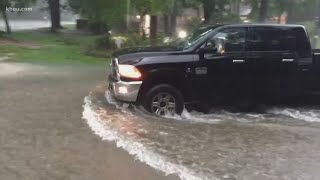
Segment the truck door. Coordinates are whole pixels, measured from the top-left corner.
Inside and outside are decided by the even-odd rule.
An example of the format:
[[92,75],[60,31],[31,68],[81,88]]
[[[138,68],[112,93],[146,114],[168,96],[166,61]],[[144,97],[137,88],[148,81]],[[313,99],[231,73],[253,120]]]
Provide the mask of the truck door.
[[250,63],[246,60],[245,53],[245,45],[247,30],[247,28],[243,27],[238,27],[234,28],[230,28],[224,29],[214,35],[201,47],[204,49],[213,49],[213,52],[204,52],[202,55],[200,49],[200,56],[199,67],[206,67],[208,72],[207,93],[209,98],[211,102],[216,103],[223,103],[240,98],[247,96],[248,92],[248,79],[250,76]]
[[297,55],[295,51],[291,47],[295,46],[295,41],[293,36],[288,33],[288,28],[276,27],[251,27],[249,31],[247,42],[247,59],[253,63],[254,75],[254,85],[257,98],[264,100],[281,100],[286,97],[290,97],[297,95],[301,79],[298,74]]

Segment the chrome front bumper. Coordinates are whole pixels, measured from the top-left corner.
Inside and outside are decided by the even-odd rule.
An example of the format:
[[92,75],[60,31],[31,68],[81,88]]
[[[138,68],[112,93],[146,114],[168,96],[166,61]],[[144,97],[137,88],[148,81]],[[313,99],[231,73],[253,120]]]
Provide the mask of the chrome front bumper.
[[116,99],[127,102],[136,102],[137,100],[139,91],[142,84],[142,81],[125,82],[123,81],[115,81],[114,79],[110,78],[109,79],[109,86],[108,88],[111,93]]

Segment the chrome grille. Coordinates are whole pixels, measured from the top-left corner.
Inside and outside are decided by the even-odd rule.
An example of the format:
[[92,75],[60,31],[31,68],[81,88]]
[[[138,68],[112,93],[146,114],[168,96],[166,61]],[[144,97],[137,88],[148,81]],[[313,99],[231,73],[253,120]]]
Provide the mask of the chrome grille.
[[111,65],[112,75],[114,79],[119,80],[118,65],[118,59],[116,58],[112,58]]

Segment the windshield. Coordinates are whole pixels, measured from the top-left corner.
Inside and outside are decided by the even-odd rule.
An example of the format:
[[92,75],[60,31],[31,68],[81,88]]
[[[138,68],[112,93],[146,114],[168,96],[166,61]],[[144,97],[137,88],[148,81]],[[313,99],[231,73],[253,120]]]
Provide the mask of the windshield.
[[177,39],[174,41],[170,43],[170,45],[175,47],[180,50],[185,50],[190,48],[197,44],[199,41],[205,37],[217,27],[218,26],[214,26],[210,27],[202,27],[195,30],[186,38],[184,39]]

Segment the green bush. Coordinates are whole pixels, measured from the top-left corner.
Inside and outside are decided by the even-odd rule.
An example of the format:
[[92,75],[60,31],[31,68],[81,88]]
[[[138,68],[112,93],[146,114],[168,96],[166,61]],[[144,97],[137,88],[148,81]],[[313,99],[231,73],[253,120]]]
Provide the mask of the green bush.
[[[148,37],[142,37],[138,34],[136,33],[132,33],[134,34],[129,34],[127,37],[127,39],[123,45],[123,47],[134,47],[149,46],[151,45],[150,38]],[[164,39],[166,36],[162,33],[158,33],[158,35],[156,41],[156,45],[163,45],[164,43]]]
[[141,37],[140,35],[135,33],[136,34],[130,34],[127,36],[127,40],[123,45],[123,47],[129,47],[144,46],[149,45],[149,39],[145,37]]
[[98,49],[115,49],[115,44],[113,40],[111,38],[109,34],[105,35],[102,35],[104,36],[98,37],[95,41],[95,47]]
[[312,21],[306,21],[298,24],[304,25],[306,29],[308,32],[311,44],[314,44],[314,37],[316,32],[315,31],[315,27],[316,29],[315,23]]
[[84,52],[84,53],[86,56],[90,56],[98,58],[110,58],[110,54],[108,53],[109,51],[102,49],[98,49],[91,45],[92,46],[88,45],[90,46],[87,46]]
[[189,32],[192,31],[200,26],[201,26],[202,21],[201,20],[199,17],[192,17],[189,21],[188,19],[187,25],[187,29]]
[[92,32],[97,35],[101,35],[107,32],[108,32],[108,28],[106,24],[103,22],[99,22],[99,21],[97,22],[89,22],[88,27],[90,32]]
[[303,25],[304,25],[308,32],[311,39],[315,34],[315,23],[312,21],[307,21],[305,22],[299,23]]
[[4,31],[0,31],[0,38],[3,38],[5,34],[5,32]]

